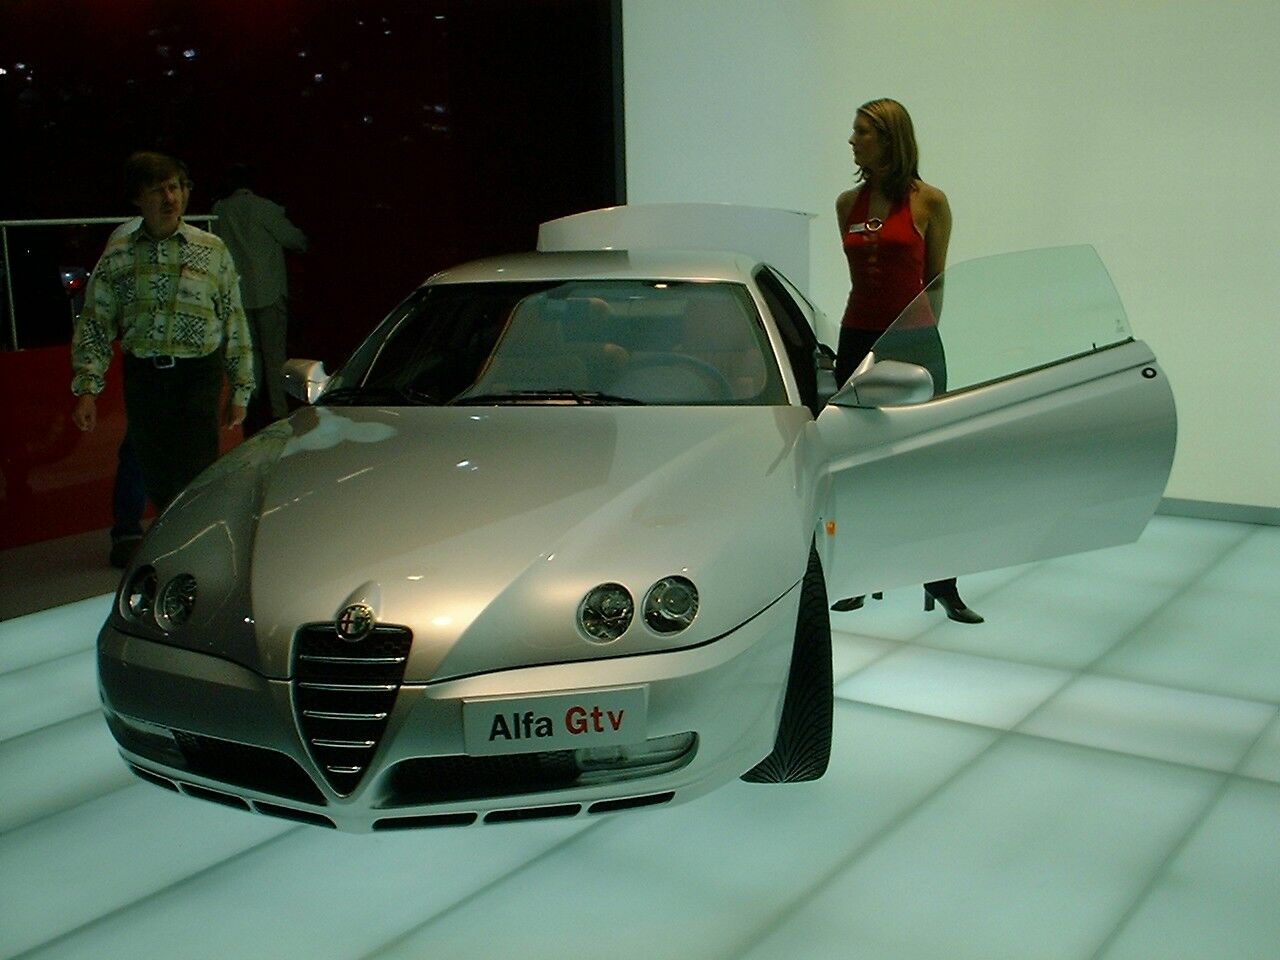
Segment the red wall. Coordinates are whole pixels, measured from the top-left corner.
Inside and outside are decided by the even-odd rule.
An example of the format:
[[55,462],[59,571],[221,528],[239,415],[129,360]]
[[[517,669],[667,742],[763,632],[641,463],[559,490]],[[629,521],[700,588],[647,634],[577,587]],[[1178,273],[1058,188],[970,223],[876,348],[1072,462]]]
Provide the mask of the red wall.
[[92,434],[83,434],[70,422],[69,351],[67,347],[49,347],[20,352],[0,352],[0,408],[7,412],[0,454],[4,478],[3,498],[0,502],[0,548],[111,525],[111,473],[103,468],[113,460],[125,429],[119,376],[113,377],[99,402],[99,425]]
[[[69,347],[61,346],[0,353],[0,409],[6,411],[6,425],[0,439],[0,463],[3,469],[3,496],[0,500],[0,549],[110,526],[112,489],[117,451],[126,429],[117,347],[105,390],[98,399],[98,424],[92,433],[82,433],[69,420],[73,401],[68,389],[70,365]],[[242,441],[240,429],[221,432],[223,453]]]

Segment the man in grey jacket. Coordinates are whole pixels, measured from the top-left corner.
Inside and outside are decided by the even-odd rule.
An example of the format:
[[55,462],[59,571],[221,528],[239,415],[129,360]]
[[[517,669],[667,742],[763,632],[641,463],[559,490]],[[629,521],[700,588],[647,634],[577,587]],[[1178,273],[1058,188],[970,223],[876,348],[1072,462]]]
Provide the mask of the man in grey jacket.
[[254,170],[246,164],[231,169],[228,178],[231,195],[214,203],[212,212],[217,218],[212,229],[227,244],[240,275],[242,301],[253,336],[255,372],[260,391],[251,413],[263,413],[249,418],[246,434],[272,420],[286,416],[288,412],[281,367],[286,359],[287,305],[287,280],[284,251],[304,252],[307,247],[306,236],[286,217],[284,207],[254,193]]

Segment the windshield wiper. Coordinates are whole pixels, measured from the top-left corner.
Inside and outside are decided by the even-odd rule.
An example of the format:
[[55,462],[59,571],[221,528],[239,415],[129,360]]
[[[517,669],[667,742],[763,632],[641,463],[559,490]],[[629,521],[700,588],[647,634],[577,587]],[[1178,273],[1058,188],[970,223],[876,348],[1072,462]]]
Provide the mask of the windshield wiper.
[[317,401],[318,405],[428,405],[439,405],[438,399],[428,394],[404,388],[386,387],[344,387],[327,392]]
[[596,391],[554,390],[522,390],[508,392],[471,395],[458,398],[451,402],[454,405],[516,404],[550,402],[572,402],[583,405],[642,405],[643,401],[630,397],[619,396]]

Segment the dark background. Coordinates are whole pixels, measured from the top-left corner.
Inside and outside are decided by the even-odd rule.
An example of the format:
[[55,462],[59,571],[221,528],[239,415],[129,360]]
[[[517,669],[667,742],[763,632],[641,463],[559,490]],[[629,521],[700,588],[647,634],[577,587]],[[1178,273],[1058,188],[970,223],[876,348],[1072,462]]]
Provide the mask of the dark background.
[[[620,0],[124,0],[0,0],[0,220],[131,216],[134,212],[121,186],[123,161],[136,149],[160,149],[187,162],[195,182],[189,213],[206,213],[225,191],[224,178],[231,165],[250,161],[260,170],[259,193],[281,203],[311,242],[307,254],[290,256],[290,356],[322,359],[332,371],[389,310],[432,272],[477,256],[533,248],[540,221],[623,201]],[[84,435],[71,424],[69,342],[79,283],[95,264],[112,226],[10,227],[18,331],[15,339],[0,281],[0,549],[108,527],[117,449],[126,430],[118,364],[108,374],[96,430]],[[238,442],[240,431],[224,431],[223,448]]]
[[[259,193],[280,203],[311,241],[308,254],[290,257],[291,307],[290,354],[324,359],[332,369],[397,301],[434,271],[477,256],[533,248],[539,221],[622,201],[620,4],[615,0],[291,0],[248,3],[241,0],[7,0],[0,8],[0,103],[0,220],[132,215],[120,181],[123,161],[135,149],[160,149],[186,161],[195,182],[188,213],[208,213],[232,164],[249,161],[259,169]],[[49,346],[69,340],[68,306],[55,267],[94,264],[110,228],[11,228],[21,347]]]

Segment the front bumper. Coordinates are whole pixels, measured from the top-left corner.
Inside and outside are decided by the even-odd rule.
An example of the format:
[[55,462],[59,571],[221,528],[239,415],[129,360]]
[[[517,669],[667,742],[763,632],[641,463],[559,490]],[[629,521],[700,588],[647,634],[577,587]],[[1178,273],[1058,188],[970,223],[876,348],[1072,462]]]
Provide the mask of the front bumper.
[[[109,725],[134,773],[158,785],[244,809],[353,832],[413,827],[575,816],[691,799],[744,773],[772,750],[785,689],[800,591],[798,585],[756,617],[719,640],[697,648],[604,660],[513,669],[460,679],[400,686],[368,772],[348,795],[337,794],[309,754],[295,714],[295,682],[265,678],[241,666],[213,656],[135,638],[105,625],[98,641],[100,690]],[[463,745],[463,700],[529,697],[639,685],[647,689],[647,741],[679,744],[681,734],[694,734],[689,748],[669,751],[651,765],[577,774],[571,751],[469,758]]]

